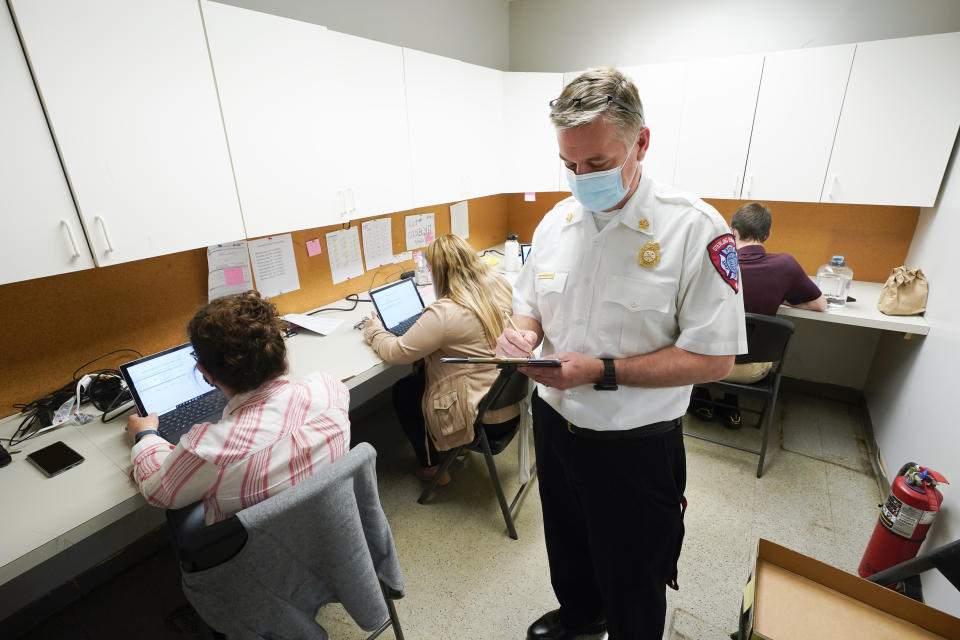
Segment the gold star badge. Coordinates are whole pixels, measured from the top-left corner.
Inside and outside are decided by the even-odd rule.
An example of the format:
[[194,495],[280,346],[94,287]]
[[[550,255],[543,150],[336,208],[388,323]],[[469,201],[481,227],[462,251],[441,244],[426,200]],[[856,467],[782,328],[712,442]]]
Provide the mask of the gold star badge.
[[660,259],[660,248],[658,243],[654,242],[647,242],[641,249],[638,255],[638,262],[642,267],[651,268],[657,265]]
[[572,221],[573,217],[573,213],[568,213],[566,216],[565,221],[568,222],[568,223]]
[[638,221],[638,228],[646,230],[649,226],[649,221],[645,219],[643,219]]

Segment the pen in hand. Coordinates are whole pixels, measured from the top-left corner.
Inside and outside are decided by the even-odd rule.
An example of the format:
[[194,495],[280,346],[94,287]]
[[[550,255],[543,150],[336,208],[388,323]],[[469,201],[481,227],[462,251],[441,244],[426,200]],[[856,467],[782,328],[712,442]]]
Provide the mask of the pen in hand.
[[[513,329],[519,334],[523,336],[522,332],[516,325],[513,321],[511,315],[504,310],[503,314]],[[529,357],[534,357],[533,351],[529,351]]]

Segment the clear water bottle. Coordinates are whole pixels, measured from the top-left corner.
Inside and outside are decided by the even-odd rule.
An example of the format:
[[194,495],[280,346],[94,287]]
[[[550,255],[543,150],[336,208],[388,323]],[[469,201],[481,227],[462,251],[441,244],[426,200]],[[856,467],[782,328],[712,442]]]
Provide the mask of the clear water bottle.
[[414,275],[414,283],[419,286],[424,286],[432,283],[431,273],[429,264],[425,256],[422,251],[418,250],[413,251],[413,258],[415,266]]
[[820,267],[817,272],[817,285],[825,297],[829,308],[839,308],[845,305],[847,297],[853,277],[853,271],[846,264],[844,256],[836,255],[831,258],[830,262]]
[[505,271],[515,272],[520,270],[521,266],[520,248],[517,234],[509,233],[504,246],[504,256],[503,267]]

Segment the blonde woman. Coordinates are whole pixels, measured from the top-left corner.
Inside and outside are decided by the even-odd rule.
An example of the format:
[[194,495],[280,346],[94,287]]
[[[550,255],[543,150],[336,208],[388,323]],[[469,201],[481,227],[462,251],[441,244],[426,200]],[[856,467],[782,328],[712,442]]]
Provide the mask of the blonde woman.
[[[365,329],[364,337],[378,355],[386,361],[395,364],[412,363],[422,359],[423,367],[415,367],[415,373],[399,381],[393,387],[393,402],[399,420],[413,448],[421,467],[416,474],[423,480],[430,480],[438,469],[438,453],[472,441],[478,404],[498,375],[495,365],[458,365],[440,363],[440,357],[493,356],[497,338],[503,330],[506,313],[512,313],[512,292],[508,283],[488,268],[466,241],[455,234],[438,237],[425,249],[425,256],[431,269],[437,300],[426,308],[416,323],[401,337],[387,331],[375,316]],[[517,424],[520,409],[514,406],[485,414],[483,420],[489,435],[495,437],[509,431]],[[445,475],[438,484],[447,485],[450,476]]]

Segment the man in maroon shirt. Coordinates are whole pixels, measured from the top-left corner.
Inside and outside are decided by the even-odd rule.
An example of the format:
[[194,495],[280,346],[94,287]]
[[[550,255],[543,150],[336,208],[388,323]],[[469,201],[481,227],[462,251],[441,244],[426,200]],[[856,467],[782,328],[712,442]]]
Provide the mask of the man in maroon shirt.
[[[745,312],[775,316],[781,304],[816,311],[826,311],[827,301],[817,286],[805,273],[795,258],[788,254],[768,254],[762,245],[770,236],[772,218],[768,209],[759,203],[750,203],[740,207],[733,216],[731,226],[736,245]],[[750,383],[761,379],[768,374],[773,363],[755,363],[747,365],[736,365],[726,380],[733,382]],[[737,408],[737,396],[726,393],[723,402],[731,407],[718,409],[725,427],[737,430],[743,423]],[[696,388],[690,408],[700,419],[711,420],[715,417],[713,407],[696,401],[700,399],[709,399],[709,391]]]
[[788,254],[767,254],[762,244],[769,238],[772,220],[769,210],[758,202],[741,206],[732,218],[731,225],[737,249],[743,291],[745,312],[775,315],[780,304],[785,303],[793,307],[825,312],[828,306],[825,298],[794,257]]

